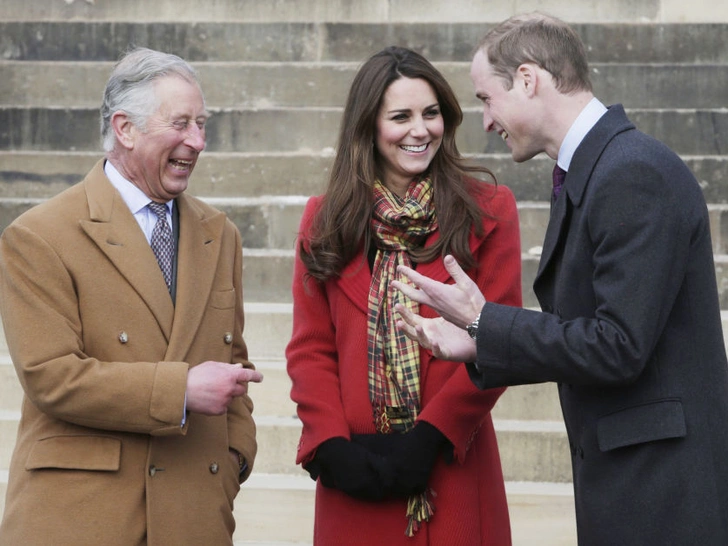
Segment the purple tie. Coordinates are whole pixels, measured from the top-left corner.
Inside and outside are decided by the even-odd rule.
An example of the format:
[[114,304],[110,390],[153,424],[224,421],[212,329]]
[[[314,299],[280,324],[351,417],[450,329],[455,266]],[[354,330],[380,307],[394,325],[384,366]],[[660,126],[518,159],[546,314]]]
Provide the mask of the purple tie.
[[556,164],[553,170],[553,196],[554,200],[558,198],[563,186],[566,174],[566,171],[564,170]]

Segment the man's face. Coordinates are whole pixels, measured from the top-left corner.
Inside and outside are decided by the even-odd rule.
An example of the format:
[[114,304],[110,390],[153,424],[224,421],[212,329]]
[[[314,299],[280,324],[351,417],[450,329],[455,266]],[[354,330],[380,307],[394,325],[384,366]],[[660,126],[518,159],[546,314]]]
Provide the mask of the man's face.
[[124,166],[127,177],[151,199],[160,202],[169,201],[185,191],[199,155],[205,148],[205,125],[209,115],[205,108],[201,91],[197,85],[177,76],[161,77],[153,83],[156,99],[159,105],[156,111],[148,118],[145,132],[134,126],[131,131],[133,143]]
[[471,67],[471,77],[477,98],[483,103],[483,125],[486,132],[496,131],[510,148],[514,162],[526,161],[542,151],[535,142],[538,127],[531,106],[521,73],[514,74],[514,83],[510,89],[506,89],[506,80],[495,74],[485,54],[480,49],[474,56]]

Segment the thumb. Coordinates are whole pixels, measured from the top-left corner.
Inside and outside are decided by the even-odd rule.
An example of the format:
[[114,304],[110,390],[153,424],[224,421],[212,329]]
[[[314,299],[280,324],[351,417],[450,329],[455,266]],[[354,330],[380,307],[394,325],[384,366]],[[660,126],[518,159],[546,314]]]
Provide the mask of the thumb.
[[262,382],[263,378],[263,374],[259,371],[247,368],[240,368],[237,373],[237,382],[253,382],[258,383]]

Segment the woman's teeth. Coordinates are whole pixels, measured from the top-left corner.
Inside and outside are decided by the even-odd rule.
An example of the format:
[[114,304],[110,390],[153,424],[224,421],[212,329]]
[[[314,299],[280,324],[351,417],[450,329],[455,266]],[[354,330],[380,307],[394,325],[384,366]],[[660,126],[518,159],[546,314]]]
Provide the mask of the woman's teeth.
[[401,148],[406,151],[411,152],[420,152],[424,151],[427,147],[427,143],[419,146],[412,146],[402,145]]

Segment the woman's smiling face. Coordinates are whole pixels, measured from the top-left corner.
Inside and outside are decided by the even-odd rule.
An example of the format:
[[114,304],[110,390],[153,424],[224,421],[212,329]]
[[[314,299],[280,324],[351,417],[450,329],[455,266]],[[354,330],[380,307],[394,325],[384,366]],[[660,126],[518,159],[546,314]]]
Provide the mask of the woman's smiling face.
[[413,178],[427,170],[441,144],[444,131],[444,123],[437,97],[432,87],[426,80],[418,78],[414,79],[402,77],[392,83],[386,91],[377,117],[376,138],[375,144],[382,162],[380,169],[383,176],[382,183],[395,193],[403,196]]

